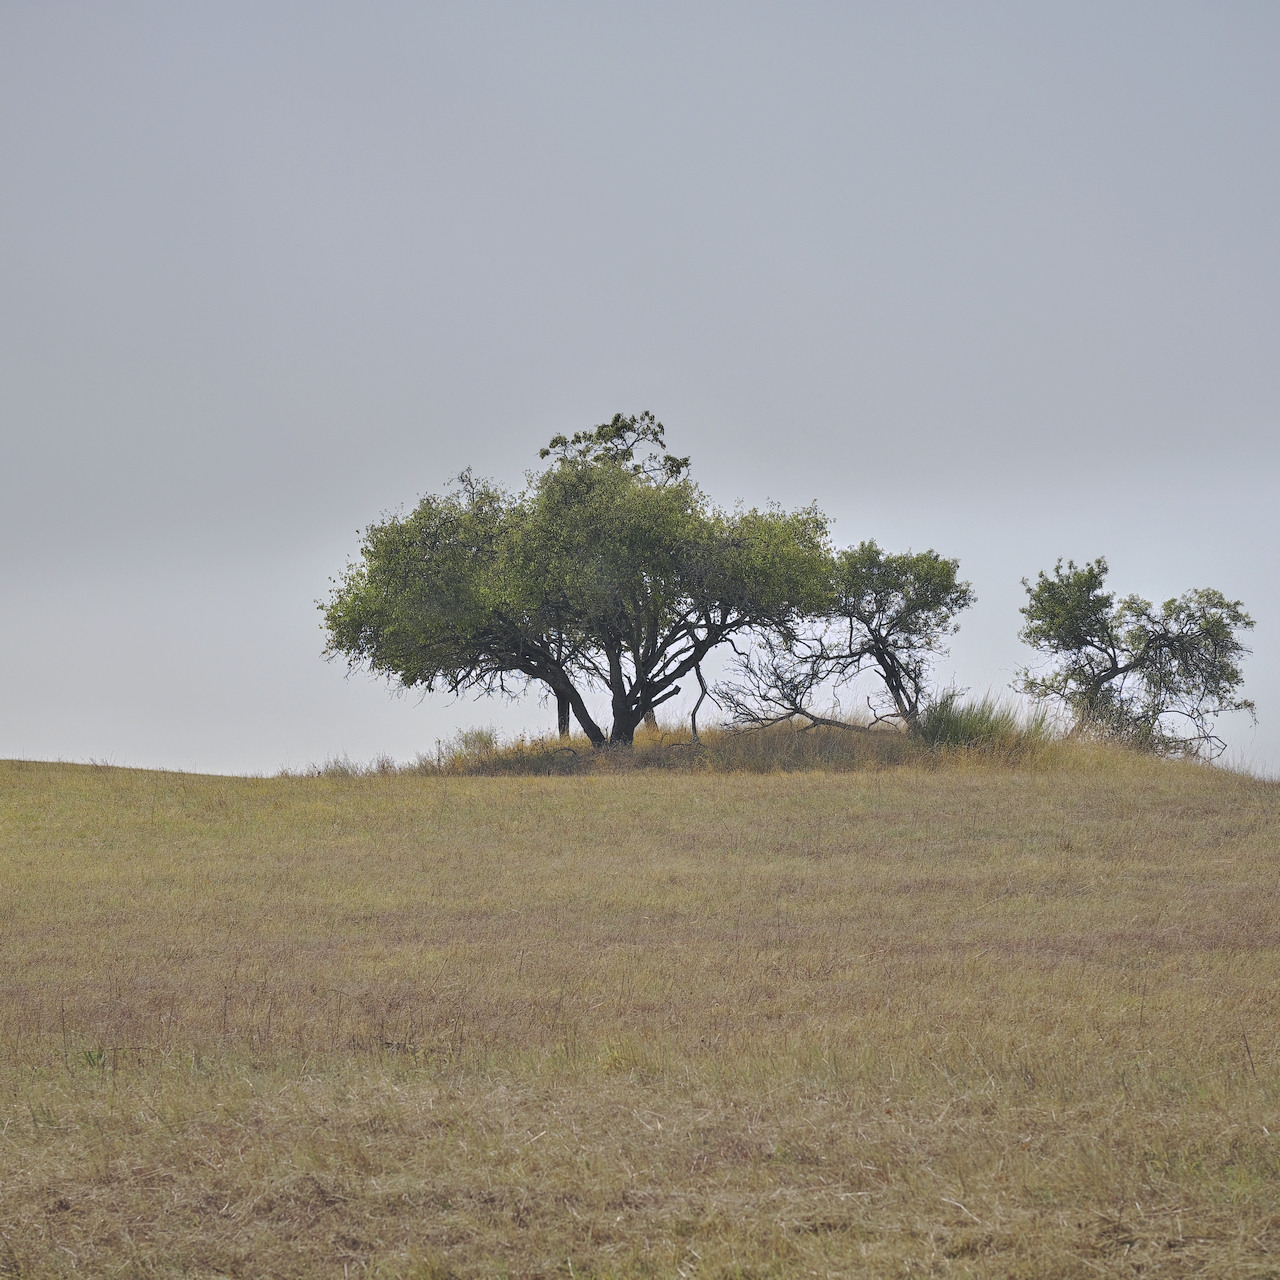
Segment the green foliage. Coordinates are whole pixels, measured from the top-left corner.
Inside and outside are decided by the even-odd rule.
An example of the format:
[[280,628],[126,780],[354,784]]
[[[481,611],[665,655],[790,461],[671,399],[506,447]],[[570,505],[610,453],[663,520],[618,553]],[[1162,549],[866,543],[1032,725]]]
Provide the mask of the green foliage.
[[1226,711],[1254,711],[1253,703],[1237,695],[1244,678],[1239,663],[1250,652],[1239,636],[1255,625],[1240,603],[1213,589],[1194,589],[1157,607],[1135,594],[1118,601],[1104,588],[1108,564],[1103,557],[1081,567],[1059,560],[1050,576],[1041,570],[1034,585],[1023,579],[1029,602],[1021,610],[1026,620],[1020,638],[1051,659],[1044,672],[1022,671],[1020,687],[1037,698],[1055,700],[1072,712],[1078,729],[1124,740],[1142,748],[1173,754],[1217,755],[1226,745],[1213,732],[1213,717]]
[[[675,479],[689,471],[690,457],[677,458],[665,452],[665,428],[649,411],[639,415],[625,416],[618,412],[608,424],[602,424],[589,431],[578,431],[571,438],[559,433],[538,454],[544,460],[555,454],[566,460],[587,461],[609,460],[630,467],[635,473],[645,475],[651,479]],[[636,449],[648,445],[652,451],[644,460],[636,461]]]
[[539,680],[557,696],[564,734],[570,708],[593,745],[607,739],[588,711],[583,694],[595,687],[609,692],[613,721],[608,740],[629,745],[639,722],[676,694],[712,649],[753,628],[787,629],[822,602],[826,588],[826,519],[816,509],[725,512],[713,506],[685,474],[689,462],[664,453],[663,426],[646,413],[553,441],[542,455],[556,460],[515,497],[464,474],[458,492],[425,499],[408,518],[392,517],[366,530],[361,563],[350,567],[323,608],[331,653],[412,687],[507,694]]
[[424,498],[409,517],[391,517],[366,529],[360,564],[349,566],[323,609],[330,653],[411,687],[429,691],[505,693],[536,680],[571,700],[573,691],[567,674],[584,641],[564,611],[564,601],[522,572],[524,555],[520,535],[523,514],[520,501],[464,471],[455,493]]

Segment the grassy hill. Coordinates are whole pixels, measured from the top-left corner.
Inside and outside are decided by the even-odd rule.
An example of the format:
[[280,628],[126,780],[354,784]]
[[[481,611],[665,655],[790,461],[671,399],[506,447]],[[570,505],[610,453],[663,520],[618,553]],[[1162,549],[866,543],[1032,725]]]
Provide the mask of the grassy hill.
[[843,772],[746,773],[639,770],[565,777],[337,776],[243,779],[14,762],[0,764],[0,1275],[475,1276],[1280,1276],[1280,787],[1245,777],[1082,746],[1014,767],[963,755]]

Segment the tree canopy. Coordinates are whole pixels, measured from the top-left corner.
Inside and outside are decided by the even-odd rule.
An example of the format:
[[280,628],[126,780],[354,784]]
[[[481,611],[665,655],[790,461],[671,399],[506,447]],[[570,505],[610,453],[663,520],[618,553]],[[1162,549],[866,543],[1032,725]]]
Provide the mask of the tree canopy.
[[[816,508],[725,511],[713,505],[688,476],[689,460],[666,454],[663,424],[647,414],[615,418],[587,432],[555,437],[541,454],[550,464],[514,496],[465,472],[453,493],[425,498],[409,516],[391,516],[365,530],[360,561],[348,567],[323,609],[329,652],[413,688],[514,693],[536,681],[556,696],[562,733],[570,711],[593,744],[629,744],[644,716],[676,695],[713,649],[757,628],[787,635],[823,602],[827,588],[827,521]],[[613,720],[608,735],[592,718],[583,696],[595,687],[608,692]]]
[[1021,611],[1026,620],[1020,638],[1050,659],[1048,668],[1021,672],[1020,688],[1036,697],[1055,700],[1069,710],[1080,729],[1095,730],[1162,752],[1218,755],[1226,745],[1213,731],[1215,716],[1230,711],[1254,712],[1254,703],[1237,695],[1243,680],[1240,662],[1250,652],[1239,636],[1255,625],[1240,603],[1213,589],[1194,589],[1157,606],[1135,594],[1119,600],[1105,588],[1108,563],[1102,557],[1081,567],[1059,560],[1051,574],[1040,571],[1034,584],[1022,580],[1029,599]]

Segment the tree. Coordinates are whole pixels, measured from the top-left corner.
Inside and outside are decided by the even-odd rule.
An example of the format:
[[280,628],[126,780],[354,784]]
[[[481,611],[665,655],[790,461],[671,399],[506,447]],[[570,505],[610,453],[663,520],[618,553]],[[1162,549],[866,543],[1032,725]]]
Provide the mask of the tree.
[[1239,664],[1250,651],[1239,637],[1255,625],[1240,603],[1213,589],[1194,589],[1157,607],[1135,594],[1118,601],[1104,588],[1108,565],[1102,557],[1081,567],[1058,560],[1051,576],[1040,570],[1034,585],[1022,580],[1029,599],[1021,611],[1026,620],[1020,634],[1023,641],[1049,657],[1051,665],[1039,674],[1027,669],[1020,673],[1020,688],[1035,697],[1057,701],[1071,713],[1079,731],[1096,731],[1163,753],[1217,756],[1226,745],[1213,731],[1214,717],[1228,711],[1254,712],[1254,704],[1236,694],[1244,680]]
[[[540,681],[569,709],[593,744],[629,744],[644,717],[679,693],[685,676],[701,677],[701,665],[712,650],[757,627],[787,632],[823,598],[827,521],[816,509],[725,512],[713,506],[688,477],[689,460],[665,453],[664,426],[646,414],[615,418],[593,430],[554,438],[541,457],[554,459],[517,497],[466,477],[459,493],[425,499],[410,517],[388,519],[366,530],[360,563],[350,566],[323,607],[330,653],[416,688],[508,694]],[[590,715],[584,697],[594,688],[608,693],[613,718],[608,737]]]
[[878,675],[883,693],[868,699],[874,722],[891,718],[911,728],[919,717],[933,660],[946,653],[946,639],[957,631],[956,615],[976,601],[970,583],[958,580],[958,560],[945,558],[932,550],[920,553],[886,553],[872,540],[840,552],[829,563],[828,604],[812,626],[788,633],[762,635],[753,649],[741,655],[736,667],[737,679],[717,686],[717,697],[738,723],[762,725],[798,718],[811,724],[847,726],[844,721],[815,712],[814,701],[823,687],[837,690],[870,668]]

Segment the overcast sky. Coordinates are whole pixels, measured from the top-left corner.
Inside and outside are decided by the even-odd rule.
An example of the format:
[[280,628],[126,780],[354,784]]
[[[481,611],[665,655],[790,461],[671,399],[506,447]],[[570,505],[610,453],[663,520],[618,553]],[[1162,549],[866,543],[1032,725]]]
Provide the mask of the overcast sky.
[[515,487],[550,435],[651,408],[713,499],[821,504],[841,545],[861,539],[957,555],[979,596],[939,678],[998,692],[1031,655],[1017,641],[1022,578],[1062,557],[1110,559],[1112,586],[1159,599],[1206,584],[1242,599],[1258,621],[1246,677],[1261,723],[1227,722],[1233,760],[1280,769],[1280,582],[1276,541],[1280,456],[1280,7],[1268,3],[854,4],[70,4],[14,2],[0,7],[0,657],[0,755],[248,773],[338,756],[411,758],[465,724],[548,730],[555,708],[402,696],[324,661],[316,602],[358,547],[360,527],[445,485],[464,465]]

